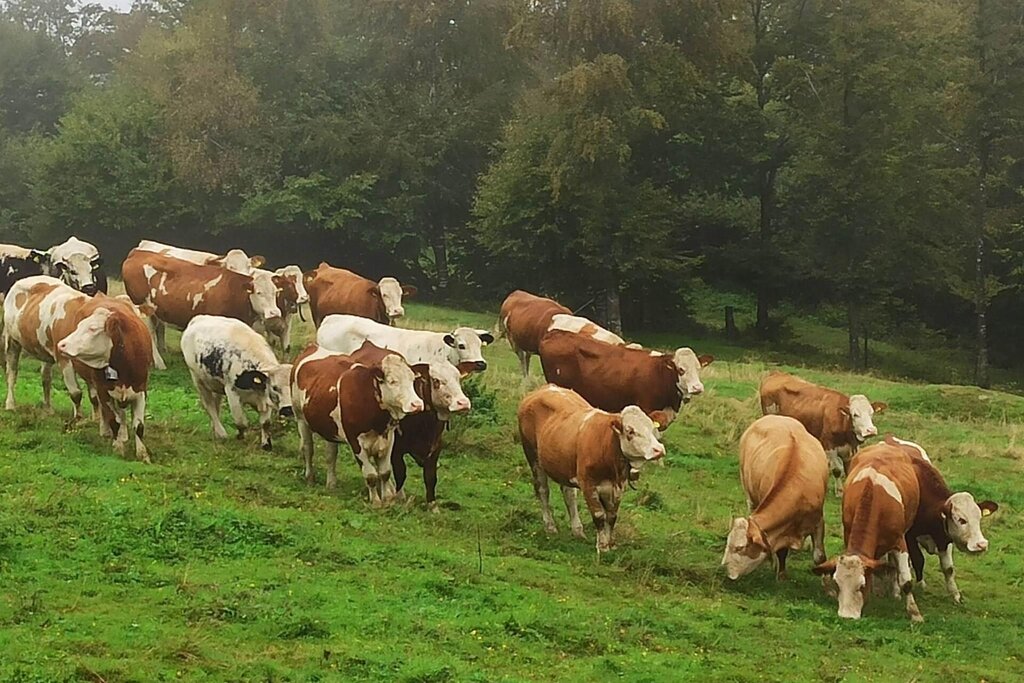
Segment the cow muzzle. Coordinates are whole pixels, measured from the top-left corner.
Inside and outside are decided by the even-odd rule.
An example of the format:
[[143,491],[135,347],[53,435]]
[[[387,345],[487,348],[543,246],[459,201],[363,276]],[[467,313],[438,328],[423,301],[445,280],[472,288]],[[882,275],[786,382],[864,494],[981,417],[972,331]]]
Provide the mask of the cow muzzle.
[[969,544],[967,549],[969,553],[974,554],[979,554],[984,553],[987,549],[990,543],[985,539],[983,539],[973,544]]
[[396,308],[398,309],[393,309],[388,312],[388,317],[393,320],[399,318],[404,317],[405,313],[404,308]]
[[459,413],[468,412],[471,408],[471,401],[467,398],[462,398],[455,401],[454,406],[449,410],[454,413]]
[[294,412],[293,407],[289,406],[284,406],[279,409],[279,416],[283,418],[294,418]]
[[484,371],[488,368],[486,361],[481,360],[475,362],[475,371],[480,372]]
[[666,452],[664,445],[657,443],[652,449],[652,454],[647,460],[655,461],[660,459],[664,457]]
[[423,402],[420,398],[411,402],[406,408],[405,412],[409,414],[414,414],[419,413],[423,411],[425,407]]
[[88,283],[81,286],[81,292],[89,296],[95,296],[98,292],[98,286],[94,283]]

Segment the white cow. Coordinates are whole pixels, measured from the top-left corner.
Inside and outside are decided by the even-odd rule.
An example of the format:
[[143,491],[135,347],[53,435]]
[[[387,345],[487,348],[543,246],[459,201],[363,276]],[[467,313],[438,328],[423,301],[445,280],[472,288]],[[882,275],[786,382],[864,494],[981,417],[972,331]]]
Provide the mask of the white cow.
[[182,335],[180,346],[203,406],[209,414],[212,428],[217,438],[226,438],[227,434],[220,418],[220,397],[225,395],[240,439],[249,425],[242,406],[247,405],[255,409],[260,416],[261,444],[264,450],[270,450],[272,446],[269,430],[275,407],[282,417],[293,417],[290,379],[291,365],[279,363],[266,340],[241,321],[221,316],[200,315],[191,320]]
[[482,355],[482,346],[493,342],[494,338],[489,332],[465,327],[459,327],[448,333],[403,329],[389,326],[358,316],[336,314],[325,317],[317,332],[317,344],[324,348],[339,353],[352,354],[367,340],[379,347],[395,351],[401,354],[409,364],[449,362],[464,373],[483,371],[488,366]]
[[231,249],[226,254],[222,255],[196,250],[176,247],[151,240],[141,240],[137,248],[140,250],[152,252],[202,265],[220,265],[228,269],[242,274],[251,275],[253,269],[261,267],[266,260],[261,256],[249,257],[242,249]]
[[60,280],[66,284],[90,296],[107,291],[107,279],[102,270],[102,261],[98,249],[92,244],[71,236],[66,241],[47,250],[45,263],[48,274]]

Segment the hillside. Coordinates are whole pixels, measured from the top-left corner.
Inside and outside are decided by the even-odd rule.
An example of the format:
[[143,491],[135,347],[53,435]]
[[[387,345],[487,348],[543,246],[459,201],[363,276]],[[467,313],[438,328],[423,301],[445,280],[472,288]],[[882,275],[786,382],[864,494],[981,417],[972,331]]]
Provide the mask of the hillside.
[[[790,581],[779,585],[768,567],[731,584],[718,568],[730,518],[746,510],[735,463],[737,438],[757,413],[754,388],[767,366],[754,352],[720,345],[711,352],[722,356],[704,372],[707,393],[691,403],[666,434],[666,466],[650,468],[624,499],[618,527],[619,549],[598,559],[588,519],[586,543],[570,537],[564,510],[553,495],[560,535],[545,537],[523,456],[514,438],[514,410],[521,393],[541,383],[536,358],[530,380],[520,380],[516,359],[502,340],[485,351],[490,367],[473,391],[474,413],[454,423],[441,461],[438,514],[424,510],[418,468],[410,466],[410,503],[384,511],[370,510],[359,473],[343,447],[337,491],[323,489],[323,446],[317,448],[318,486],[303,483],[295,427],[282,423],[273,454],[260,451],[256,438],[215,444],[179,355],[168,352],[169,371],[154,373],[146,428],[154,466],[118,459],[90,422],[62,429],[71,404],[62,390],[55,391],[56,415],[41,412],[38,363],[23,360],[17,411],[0,413],[4,455],[0,467],[0,681],[481,681],[616,680],[639,681],[883,680],[1014,681],[1024,676],[1024,647],[1017,635],[1024,611],[1020,598],[1024,451],[1024,398],[958,386],[907,383],[799,367],[801,376],[889,403],[877,427],[923,443],[953,486],[1001,504],[984,528],[992,546],[982,558],[955,556],[964,606],[947,598],[936,559],[928,557],[927,586],[917,598],[926,623],[913,629],[897,600],[873,598],[860,622],[843,621],[811,572],[809,552],[790,556]],[[493,325],[493,317],[410,303],[406,326]],[[828,551],[840,549],[839,501],[830,495],[826,512]]]

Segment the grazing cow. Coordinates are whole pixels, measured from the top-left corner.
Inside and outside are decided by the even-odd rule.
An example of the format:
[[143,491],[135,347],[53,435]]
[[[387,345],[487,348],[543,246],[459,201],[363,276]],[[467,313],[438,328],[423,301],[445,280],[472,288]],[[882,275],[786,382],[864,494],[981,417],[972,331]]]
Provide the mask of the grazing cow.
[[0,298],[6,294],[14,283],[24,278],[44,274],[44,268],[47,262],[48,256],[46,252],[8,244],[0,244]]
[[151,353],[152,341],[146,326],[133,309],[125,303],[101,294],[91,298],[50,276],[33,276],[20,281],[12,287],[4,304],[6,324],[4,334],[7,371],[7,409],[14,409],[14,388],[17,380],[19,356],[22,350],[42,361],[43,399],[48,409],[51,405],[52,365],[58,363],[74,406],[73,420],[80,417],[82,393],[75,375],[82,377],[88,385],[94,411],[100,418],[100,435],[112,438],[115,450],[123,455],[128,438],[125,408],[130,406],[137,457],[148,463],[151,459],[143,441],[148,371],[153,361]]
[[541,340],[539,352],[547,381],[575,391],[591,404],[603,410],[618,411],[629,405],[637,405],[665,429],[675,419],[682,405],[704,390],[699,371],[712,362],[714,357],[707,355],[698,356],[689,348],[679,348],[671,355],[659,352],[608,344],[576,333],[552,329]]
[[465,374],[487,370],[487,364],[482,355],[482,346],[494,341],[490,332],[464,327],[459,327],[448,333],[404,329],[392,327],[359,316],[334,314],[324,318],[317,331],[317,343],[323,347],[339,353],[352,353],[367,340],[382,348],[398,352],[411,364],[449,362]]
[[550,508],[548,482],[549,477],[561,486],[573,534],[580,538],[585,538],[576,503],[576,489],[581,489],[597,533],[597,553],[614,548],[613,533],[622,494],[627,480],[634,479],[641,464],[663,457],[666,448],[658,441],[655,423],[637,406],[627,406],[621,412],[611,413],[594,408],[577,393],[554,385],[546,385],[524,397],[518,409],[518,423],[522,447],[531,470],[535,493],[541,506],[545,529],[550,534],[557,533]]
[[888,405],[881,402],[871,402],[863,395],[848,396],[840,392],[819,386],[783,372],[774,372],[763,378],[759,392],[763,414],[778,414],[792,417],[800,421],[810,433],[820,441],[828,456],[837,496],[842,492],[842,479],[846,474],[850,460],[864,441],[878,433],[872,419],[873,414],[883,412]]
[[[149,304],[153,306],[155,319],[183,330],[196,315],[216,315],[238,319],[250,326],[258,320],[268,323],[282,316],[276,302],[276,289],[273,278],[256,271],[250,276],[215,265],[200,265],[149,251],[135,249],[130,252],[122,267],[122,271],[126,292],[137,305]],[[163,350],[163,325],[157,325],[158,345]]]
[[166,370],[166,365],[156,345],[156,340],[155,319],[153,315],[154,309],[151,305],[147,304],[140,306],[135,305],[127,294],[116,295],[116,299],[125,303],[130,306],[143,321],[146,325],[151,337],[151,345],[153,357],[153,367],[159,370]]
[[764,416],[753,423],[744,433],[740,441],[740,473],[750,512],[749,517],[733,519],[721,565],[726,567],[729,578],[734,580],[751,572],[773,553],[777,559],[777,576],[779,580],[785,579],[786,558],[790,550],[800,550],[805,538],[811,537],[815,564],[825,562],[823,509],[828,479],[828,464],[823,448],[797,420],[783,416]]
[[264,270],[255,271],[269,276],[273,279],[277,291],[276,298],[276,303],[282,314],[282,318],[276,318],[264,325],[262,321],[258,321],[253,325],[258,331],[262,328],[270,337],[278,341],[282,350],[287,353],[291,350],[290,339],[292,315],[297,312],[301,320],[305,320],[302,314],[302,306],[309,301],[303,282],[303,272],[295,265],[290,265],[272,272]]
[[557,314],[552,317],[552,321],[549,330],[560,330],[577,333],[605,343],[624,346],[627,342],[619,336],[584,317],[565,314]]
[[[469,412],[472,403],[461,389],[459,371],[447,361],[428,363],[418,363],[411,366],[416,376],[415,386],[418,395],[424,400],[425,411],[402,418],[396,432],[391,458],[397,496],[403,498],[407,473],[404,455],[411,455],[416,463],[422,468],[426,501],[429,509],[436,511],[436,490],[438,461],[442,444],[441,440],[451,414]],[[367,342],[351,356],[353,360],[370,365],[378,365],[389,352]]]
[[62,243],[47,250],[46,269],[47,273],[77,290],[91,296],[99,292],[106,293],[108,287],[107,278],[103,269],[103,262],[98,250],[94,245],[72,236]]
[[293,417],[291,390],[291,364],[279,363],[267,341],[251,328],[238,320],[219,316],[199,315],[191,320],[182,335],[180,346],[202,405],[209,415],[214,434],[218,439],[228,438],[220,417],[220,398],[225,396],[237,430],[237,439],[243,439],[249,423],[242,406],[250,406],[260,415],[261,445],[264,450],[272,450],[270,430],[275,411],[282,417]]
[[292,394],[300,435],[307,482],[311,484],[316,480],[313,465],[314,444],[313,433],[327,441],[327,488],[336,487],[336,463],[339,443],[347,441],[361,467],[371,503],[376,507],[390,504],[397,493],[392,475],[391,456],[397,426],[402,417],[423,411],[425,402],[414,392],[414,372],[398,353],[388,353],[378,364],[370,365],[355,361],[351,356],[333,353],[312,344],[297,357],[292,372]]
[[309,307],[317,328],[328,315],[343,314],[360,316],[388,325],[405,314],[401,298],[414,296],[418,290],[414,286],[402,285],[394,277],[384,277],[377,283],[350,271],[333,267],[323,262],[317,268],[305,274],[305,285],[309,295]]
[[907,612],[913,622],[923,621],[914,598],[906,534],[912,527],[917,516],[920,500],[920,490],[912,458],[899,447],[881,443],[864,449],[852,460],[843,497],[844,552],[837,558],[816,566],[813,571],[821,575],[830,575],[838,588],[838,615],[843,618],[860,619],[871,577],[880,568],[887,571],[886,556],[895,567],[896,584],[905,596]]
[[242,249],[232,249],[222,256],[208,252],[176,247],[149,240],[142,240],[136,249],[150,252],[159,253],[169,257],[190,262],[199,265],[216,265],[244,274],[251,274],[253,269],[261,267],[265,261],[264,257],[260,256],[249,257]]
[[887,436],[884,443],[900,448],[911,457],[920,490],[920,503],[914,523],[906,535],[908,550],[917,581],[923,582],[924,557],[922,546],[931,554],[937,554],[945,579],[947,590],[957,604],[962,603],[962,595],[956,583],[952,552],[954,545],[962,551],[971,554],[984,554],[989,544],[981,529],[981,519],[997,511],[999,506],[993,501],[976,502],[972,494],[965,492],[953,493],[938,470],[921,447],[915,443]]
[[507,296],[500,309],[498,325],[500,332],[506,336],[513,351],[520,360],[521,368],[524,377],[528,376],[531,355],[538,354],[541,340],[551,326],[554,316],[560,314],[572,316],[572,311],[552,299],[540,297],[521,290],[515,290]]

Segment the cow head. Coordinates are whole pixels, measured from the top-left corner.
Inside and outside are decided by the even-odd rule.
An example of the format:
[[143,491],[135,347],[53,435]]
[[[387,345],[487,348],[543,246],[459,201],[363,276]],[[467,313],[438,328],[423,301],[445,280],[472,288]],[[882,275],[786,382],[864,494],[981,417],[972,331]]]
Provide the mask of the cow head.
[[393,277],[384,277],[378,283],[377,288],[381,298],[386,315],[390,321],[403,317],[405,312],[402,301],[403,296],[410,296],[414,295],[416,291],[415,287],[400,285],[397,279]]
[[448,356],[450,361],[465,373],[486,370],[487,364],[482,355],[482,347],[494,341],[493,335],[485,330],[479,330],[466,327],[460,327],[443,336],[443,341],[451,349]]
[[726,548],[721,563],[726,569],[727,575],[732,581],[753,571],[770,556],[770,547],[760,528],[745,518],[735,518],[728,534]]
[[852,431],[858,442],[864,442],[868,437],[877,436],[878,432],[873,422],[873,414],[882,412],[887,408],[887,404],[879,402],[872,403],[863,395],[858,394],[850,397],[848,406],[839,409],[846,416],[850,418]]
[[257,318],[267,321],[282,317],[282,313],[277,304],[277,291],[272,272],[256,270],[252,273],[248,292],[251,307]]
[[942,511],[942,515],[946,533],[959,549],[967,553],[980,554],[987,550],[989,543],[982,533],[980,525],[982,517],[990,515],[998,509],[998,505],[991,501],[984,501],[977,503],[972,495],[966,492],[958,492],[949,497],[945,502]]
[[275,270],[275,275],[291,280],[294,286],[296,294],[296,305],[308,304],[309,298],[304,282],[304,275],[300,268],[296,265],[289,265]]
[[106,284],[101,272],[102,260],[95,246],[72,236],[62,244],[52,247],[47,253],[48,268],[52,276],[61,280],[66,284],[88,295],[92,296],[106,288]]
[[292,401],[291,376],[292,364],[279,364],[268,369],[260,370],[253,369],[245,370],[236,377],[234,385],[237,390],[256,394],[260,397],[258,402],[267,401],[271,407],[276,408],[280,416],[289,418],[294,416]]
[[612,429],[618,436],[621,450],[631,467],[635,467],[648,461],[658,460],[665,455],[665,447],[658,439],[657,431],[658,425],[637,406],[631,405],[625,407],[612,423]]
[[381,360],[380,367],[375,373],[379,396],[380,407],[388,412],[392,418],[397,420],[406,415],[422,412],[424,408],[424,402],[415,392],[414,384],[415,376],[413,371],[399,354],[389,354]]
[[838,617],[851,619],[859,619],[863,609],[871,575],[883,562],[859,555],[842,555],[836,560],[829,561],[814,567],[812,571],[817,574],[831,578],[838,590]]
[[678,374],[677,385],[684,402],[688,401],[694,396],[703,393],[704,386],[700,378],[700,370],[714,361],[713,356],[707,355],[697,356],[690,348],[684,347],[676,350],[673,356],[673,363]]
[[112,316],[112,310],[105,308],[97,308],[92,314],[79,322],[74,331],[57,344],[57,349],[60,354],[76,360],[94,369],[102,369],[109,365],[114,343],[108,324]]

